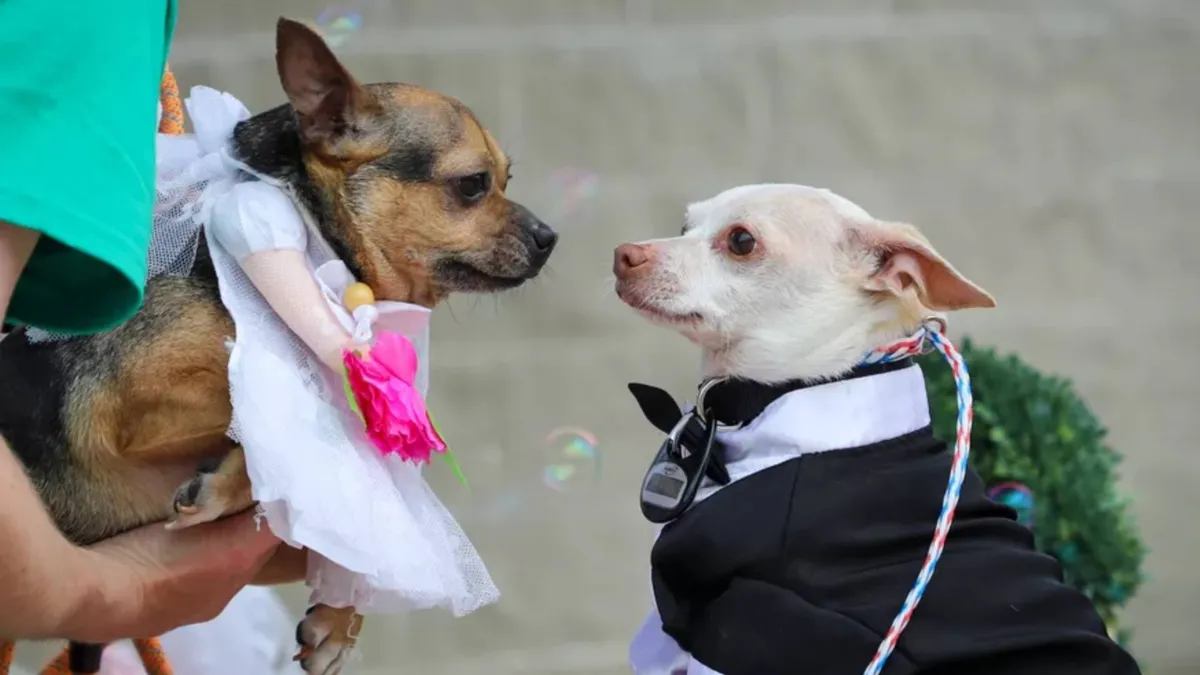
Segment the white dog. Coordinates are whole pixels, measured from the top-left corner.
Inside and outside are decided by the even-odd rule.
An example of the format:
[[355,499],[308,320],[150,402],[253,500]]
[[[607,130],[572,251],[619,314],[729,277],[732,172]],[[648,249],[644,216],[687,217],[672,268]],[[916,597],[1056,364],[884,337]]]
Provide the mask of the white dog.
[[[646,385],[630,385],[648,417],[683,447],[675,454],[666,443],[643,485],[643,510],[654,522],[666,522],[650,557],[656,608],[633,643],[631,661],[636,674],[721,673],[728,675],[855,675],[869,663],[925,559],[950,470],[951,456],[932,434],[922,372],[911,360],[863,367],[863,355],[913,333],[931,318],[952,310],[994,307],[993,298],[958,272],[910,225],[882,221],[828,190],[792,185],[759,185],[736,188],[689,207],[681,236],[620,245],[613,256],[618,297],[652,322],[674,329],[703,349],[702,382],[695,413],[683,416],[666,394]],[[1056,560],[1040,553],[1011,510],[987,500],[980,477],[968,471],[952,529],[936,573],[883,672],[887,675],[1130,675],[1140,672],[1132,658],[1111,640],[1090,601],[1064,583]]]

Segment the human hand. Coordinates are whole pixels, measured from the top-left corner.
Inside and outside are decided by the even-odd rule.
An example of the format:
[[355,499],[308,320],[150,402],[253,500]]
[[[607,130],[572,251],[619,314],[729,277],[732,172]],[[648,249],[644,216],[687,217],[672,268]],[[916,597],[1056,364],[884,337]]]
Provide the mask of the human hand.
[[179,626],[209,621],[217,616],[237,592],[250,582],[277,549],[279,541],[265,525],[258,529],[253,510],[227,518],[182,530],[168,531],[160,524],[149,525],[102,542],[86,550],[80,572],[84,600],[58,633],[63,637],[80,642],[103,643],[120,639],[158,636]]
[[270,558],[260,569],[251,582],[255,586],[269,586],[300,581],[306,579],[309,551],[305,548],[297,548],[286,545],[282,545],[275,549],[274,553]]

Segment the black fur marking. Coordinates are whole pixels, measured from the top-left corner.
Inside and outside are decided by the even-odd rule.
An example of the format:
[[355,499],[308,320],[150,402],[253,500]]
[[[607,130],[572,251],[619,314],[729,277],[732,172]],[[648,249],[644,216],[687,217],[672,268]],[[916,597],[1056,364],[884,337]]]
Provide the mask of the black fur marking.
[[22,330],[0,341],[0,424],[0,433],[35,482],[63,478],[74,463],[68,452],[64,411],[69,376],[61,359],[54,353],[63,346],[57,343],[30,344]]
[[418,142],[408,149],[392,152],[372,164],[400,181],[412,183],[432,181],[434,174],[434,168],[437,157],[437,149],[431,144]]
[[161,331],[199,306],[221,308],[215,278],[206,281],[205,274],[211,275],[211,263],[206,253],[198,258],[191,277],[160,276],[148,282],[145,304],[129,321],[107,332],[36,344],[28,342],[23,328],[0,341],[0,430],[65,536],[77,544],[86,545],[144,523],[120,520],[118,512],[102,507],[103,489],[95,489],[76,452],[85,454],[96,449],[71,448],[67,430],[72,423],[87,422],[87,410],[76,410],[69,416],[67,406],[72,397],[86,401],[103,387],[112,384],[130,353],[161,338]]
[[235,155],[248,166],[258,172],[286,182],[293,188],[297,197],[314,217],[322,235],[356,278],[363,278],[363,271],[351,253],[350,249],[331,225],[334,221],[333,206],[311,179],[304,165],[302,148],[296,116],[291,104],[284,104],[239,123],[235,129],[233,141]]
[[215,269],[207,242],[206,236],[200,236],[193,264],[188,276],[210,286],[215,289],[219,288]]
[[203,481],[198,479],[194,479],[187,485],[186,496],[186,503],[190,505],[196,504],[203,486]]
[[246,164],[258,172],[283,180],[298,187],[302,185],[313,191],[302,161],[302,147],[295,112],[290,105],[284,104],[256,115],[238,124],[234,132],[234,145],[237,156]]
[[197,473],[202,473],[204,474],[217,472],[224,458],[225,457],[216,456],[202,460],[197,469]]

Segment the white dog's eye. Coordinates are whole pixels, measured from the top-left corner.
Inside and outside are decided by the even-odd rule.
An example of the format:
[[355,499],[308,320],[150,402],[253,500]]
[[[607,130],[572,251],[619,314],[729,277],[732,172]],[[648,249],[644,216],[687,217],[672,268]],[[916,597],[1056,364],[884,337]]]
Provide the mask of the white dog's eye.
[[746,229],[739,226],[731,229],[727,236],[727,243],[729,250],[733,255],[740,256],[749,256],[755,249],[756,245],[756,241],[753,235]]

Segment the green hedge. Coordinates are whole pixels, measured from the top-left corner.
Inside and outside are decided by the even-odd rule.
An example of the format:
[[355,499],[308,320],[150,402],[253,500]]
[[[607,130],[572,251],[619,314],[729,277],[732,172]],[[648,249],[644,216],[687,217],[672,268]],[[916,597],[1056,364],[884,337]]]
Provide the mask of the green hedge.
[[[992,349],[977,347],[967,338],[959,346],[969,369],[975,401],[970,463],[990,487],[1009,480],[1025,484],[1033,494],[1033,530],[1038,548],[1061,561],[1066,582],[1091,598],[1116,639],[1126,644],[1129,634],[1118,623],[1119,609],[1135,594],[1143,579],[1141,568],[1145,550],[1129,511],[1129,502],[1117,491],[1115,470],[1121,457],[1105,443],[1106,431],[1068,381],[1045,375],[1013,355],[999,355]],[[955,434],[956,402],[952,373],[939,353],[920,358],[928,384],[934,429],[939,437],[952,440]]]

